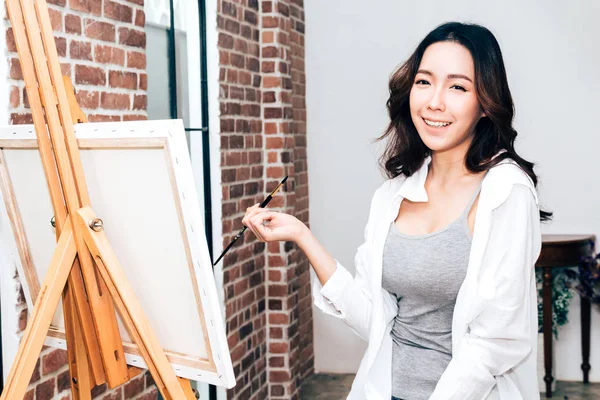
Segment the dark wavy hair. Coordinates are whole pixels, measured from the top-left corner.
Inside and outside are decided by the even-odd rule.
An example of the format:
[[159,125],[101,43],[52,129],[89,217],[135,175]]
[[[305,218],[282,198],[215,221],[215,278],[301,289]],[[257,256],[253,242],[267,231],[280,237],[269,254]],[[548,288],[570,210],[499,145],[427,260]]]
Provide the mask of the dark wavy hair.
[[[389,82],[389,98],[386,104],[390,118],[390,122],[385,132],[377,140],[388,139],[386,148],[380,160],[382,168],[390,179],[402,174],[409,177],[421,167],[430,150],[422,141],[412,121],[410,113],[409,98],[413,83],[423,56],[427,48],[434,43],[448,41],[457,43],[468,49],[472,56],[474,63],[475,80],[474,84],[477,96],[486,117],[481,118],[475,128],[474,136],[466,155],[465,164],[469,171],[476,173],[487,171],[506,159],[512,159],[529,176],[537,188],[537,177],[533,170],[534,164],[520,157],[513,148],[517,133],[512,125],[514,113],[514,105],[509,88],[501,50],[495,37],[488,29],[479,25],[450,22],[438,26],[426,36],[413,53],[392,75]],[[540,220],[549,220],[553,213],[540,211]],[[505,151],[498,155],[501,150]]]

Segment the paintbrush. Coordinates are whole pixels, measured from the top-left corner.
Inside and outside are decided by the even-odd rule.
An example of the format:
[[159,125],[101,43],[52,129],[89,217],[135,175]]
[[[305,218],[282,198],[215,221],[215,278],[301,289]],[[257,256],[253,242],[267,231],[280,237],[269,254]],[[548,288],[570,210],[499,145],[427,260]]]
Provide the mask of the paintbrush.
[[[260,204],[259,207],[262,208],[266,207],[271,200],[274,196],[281,188],[288,178],[286,175],[281,182],[277,186]],[[223,257],[238,239],[243,235],[247,228],[248,227],[244,226],[225,249],[214,263],[213,266],[215,266]]]

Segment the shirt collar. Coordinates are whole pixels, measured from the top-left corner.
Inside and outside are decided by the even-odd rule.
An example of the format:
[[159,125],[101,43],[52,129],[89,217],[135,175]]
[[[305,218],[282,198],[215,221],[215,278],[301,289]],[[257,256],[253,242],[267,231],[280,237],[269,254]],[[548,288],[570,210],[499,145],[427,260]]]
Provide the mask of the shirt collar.
[[414,202],[428,202],[428,197],[425,188],[425,182],[427,177],[429,165],[431,161],[431,156],[427,156],[424,161],[422,166],[414,173],[403,181],[403,183],[398,182],[399,186],[395,190],[394,197],[400,196]]
[[[394,186],[392,190],[394,194],[393,197],[395,199],[400,196],[414,202],[428,202],[428,196],[425,187],[425,183],[428,173],[429,165],[431,162],[431,156],[427,156],[424,161],[422,166],[412,175],[403,180],[404,179],[395,179],[392,181]],[[497,164],[499,165],[507,163],[514,163],[514,161],[510,159],[506,159]],[[494,158],[506,151],[507,150],[501,149],[494,157]]]

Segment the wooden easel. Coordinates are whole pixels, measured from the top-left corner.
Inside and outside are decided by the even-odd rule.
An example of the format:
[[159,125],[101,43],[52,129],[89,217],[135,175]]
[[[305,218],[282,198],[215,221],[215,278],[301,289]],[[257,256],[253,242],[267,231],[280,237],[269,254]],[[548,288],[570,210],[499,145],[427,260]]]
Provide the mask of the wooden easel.
[[164,399],[195,399],[189,380],[177,378],[148,322],[140,305],[103,231],[103,224],[92,209],[72,122],[84,122],[85,118],[74,98],[70,81],[63,79],[45,0],[7,0],[7,9],[13,30],[31,110],[39,148],[54,212],[54,221],[58,243],[39,293],[32,293],[34,308],[6,382],[0,400],[14,400],[23,398],[62,293],[68,356],[73,400],[91,399],[91,388],[105,382],[112,388],[124,383],[141,370],[127,367],[115,312],[115,304],[125,326],[144,359]]

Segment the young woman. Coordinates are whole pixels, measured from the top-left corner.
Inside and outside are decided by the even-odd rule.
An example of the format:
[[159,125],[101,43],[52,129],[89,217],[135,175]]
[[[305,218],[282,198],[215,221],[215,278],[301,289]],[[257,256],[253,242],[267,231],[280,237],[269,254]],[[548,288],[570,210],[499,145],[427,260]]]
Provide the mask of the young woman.
[[294,241],[307,256],[317,275],[312,288],[316,305],[325,312],[343,320],[369,344],[353,384],[349,399],[520,400],[539,399],[536,371],[537,309],[534,267],[541,245],[540,222],[551,214],[539,210],[533,164],[522,159],[514,150],[513,105],[499,44],[488,29],[474,24],[445,23],[428,34],[407,61],[392,75],[387,106],[391,120],[384,137],[389,140],[381,162],[390,178],[374,194],[365,233],[365,243],[357,249],[355,278],[326,251],[306,226],[292,216],[254,207],[248,209],[243,221],[261,241]]

